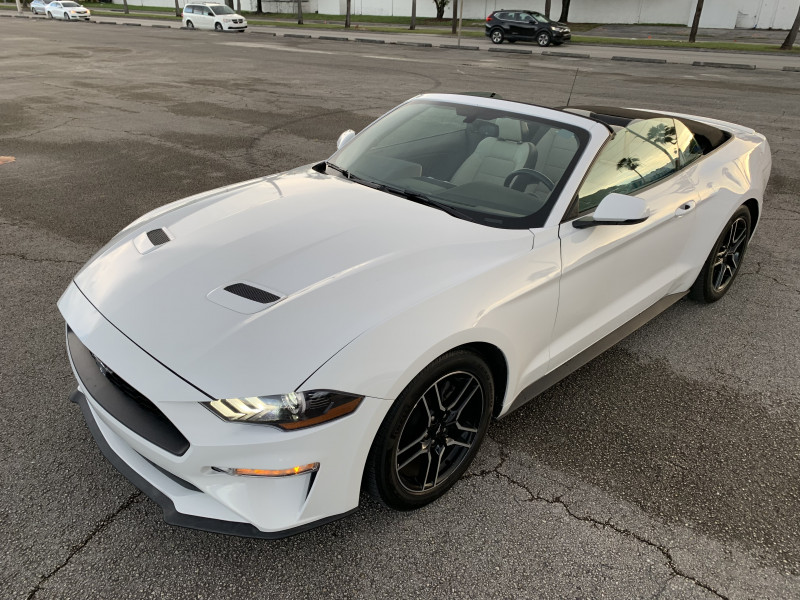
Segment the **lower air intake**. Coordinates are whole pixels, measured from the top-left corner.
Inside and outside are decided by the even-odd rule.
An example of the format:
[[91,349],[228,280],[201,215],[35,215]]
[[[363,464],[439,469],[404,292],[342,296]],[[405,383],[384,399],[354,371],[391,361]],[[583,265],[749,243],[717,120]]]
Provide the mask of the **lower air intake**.
[[224,289],[228,292],[252,301],[263,304],[268,304],[279,300],[279,297],[265,290],[243,283],[236,283],[225,287]]

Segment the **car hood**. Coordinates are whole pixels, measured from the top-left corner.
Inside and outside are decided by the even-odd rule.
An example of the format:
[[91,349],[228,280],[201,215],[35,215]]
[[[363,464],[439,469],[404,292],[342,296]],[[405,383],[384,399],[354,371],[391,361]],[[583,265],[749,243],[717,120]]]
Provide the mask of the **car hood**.
[[[339,177],[304,169],[212,192],[147,215],[116,236],[75,278],[76,285],[100,312],[123,333],[159,361],[213,397],[233,397],[284,393],[295,389],[320,366],[362,332],[445,289],[532,249],[532,232],[485,227]],[[263,306],[230,294],[223,288],[237,282],[264,288],[281,299]],[[171,240],[156,247],[146,240],[147,232],[162,227]]]

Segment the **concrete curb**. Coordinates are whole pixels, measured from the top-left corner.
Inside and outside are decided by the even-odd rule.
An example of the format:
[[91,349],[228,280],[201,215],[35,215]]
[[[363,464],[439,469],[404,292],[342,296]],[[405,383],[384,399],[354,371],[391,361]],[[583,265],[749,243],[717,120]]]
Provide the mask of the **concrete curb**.
[[592,56],[588,54],[578,53],[572,53],[556,51],[543,51],[541,54],[545,56],[549,56],[569,58],[573,58],[588,59]]
[[666,64],[668,60],[664,59],[644,58],[635,57],[617,56],[612,56],[611,60],[622,61],[637,62],[657,64]]
[[742,64],[736,63],[721,63],[713,62],[697,61],[692,62],[692,66],[706,67],[727,68],[738,69],[753,70],[757,69],[755,65]]
[[289,38],[310,39],[313,37],[311,35],[301,34],[299,34],[285,33],[282,37]]
[[274,32],[264,31],[255,29],[250,31],[250,33],[254,33],[262,35],[266,35],[269,36],[276,37],[276,33]]
[[122,23],[123,26],[141,26],[141,24],[139,23],[129,23],[125,22],[127,23]]
[[480,48],[477,46],[461,46],[449,44],[441,44],[438,48],[448,49],[463,50],[478,51]]
[[344,42],[351,41],[347,37],[325,36],[322,35],[317,38],[321,40],[334,41],[346,41]]
[[800,72],[800,67],[796,66],[785,66],[782,68],[782,72],[783,71]]
[[528,54],[528,55],[532,54],[532,50],[528,50],[512,48],[488,48],[489,53],[490,52],[512,53],[517,54]]
[[171,28],[169,29],[173,28],[169,25],[153,24],[154,25],[150,25],[150,27],[155,28]]
[[432,47],[432,43],[418,42],[411,42],[399,41],[393,43],[396,45],[410,46],[417,47],[426,47],[428,48]]
[[104,21],[95,21],[95,23],[100,24],[109,24],[114,25],[118,24],[116,22]]
[[355,42],[366,43],[368,43],[385,44],[385,40],[381,39],[359,38],[355,38]]

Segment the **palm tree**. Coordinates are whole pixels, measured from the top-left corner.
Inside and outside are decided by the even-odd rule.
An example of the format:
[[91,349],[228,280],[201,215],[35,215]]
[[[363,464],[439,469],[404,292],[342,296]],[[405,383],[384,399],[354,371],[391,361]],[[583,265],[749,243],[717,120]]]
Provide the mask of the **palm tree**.
[[570,5],[571,0],[562,0],[562,10],[559,18],[559,22],[566,23],[568,20],[568,16]]
[[416,26],[416,0],[412,0],[412,10],[411,15],[410,30],[415,30]]
[[346,7],[346,13],[345,28],[349,29],[351,25],[351,0],[347,0]]
[[689,42],[693,44],[696,40],[696,37],[704,2],[704,0],[697,0],[697,3],[694,18],[692,24],[689,38]]
[[617,169],[620,170],[624,168],[633,171],[643,180],[643,176],[637,170],[640,166],[640,159],[633,157],[627,157],[619,160],[616,166]]
[[302,1],[303,0],[297,0],[298,21],[298,24],[302,25],[303,23]]
[[783,50],[791,50],[794,44],[798,34],[798,30],[800,27],[800,8],[798,8],[798,13],[796,17],[792,27],[789,32],[785,40],[779,49]]
[[123,0],[124,10],[124,14],[129,14],[129,9],[128,7],[127,0]]

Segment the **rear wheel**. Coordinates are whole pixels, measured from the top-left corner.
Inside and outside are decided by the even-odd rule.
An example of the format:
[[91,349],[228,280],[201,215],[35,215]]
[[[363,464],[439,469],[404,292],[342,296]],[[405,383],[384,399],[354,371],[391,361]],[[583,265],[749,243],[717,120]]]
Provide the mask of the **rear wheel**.
[[215,22],[215,30],[218,31],[223,31],[223,27],[222,24],[217,22],[216,24]]
[[188,29],[194,29],[194,25],[191,20],[187,20],[186,23],[187,30]]
[[378,502],[398,510],[410,510],[424,506],[444,494],[460,477],[471,463],[486,432],[492,412],[494,389],[491,373],[482,359],[469,352],[461,350],[442,355],[416,376],[400,395],[385,418],[371,447],[364,476],[364,487]]
[[490,38],[493,44],[502,44],[504,38],[504,34],[501,28],[498,27],[491,30],[490,34]]
[[750,213],[747,207],[741,206],[730,219],[715,243],[700,273],[690,290],[690,297],[695,300],[708,303],[715,302],[723,297],[730,288],[738,273],[748,245],[751,229],[751,220]]
[[537,33],[536,41],[539,46],[544,47],[548,46],[551,42],[551,38],[550,34],[546,31],[541,31],[538,35]]

